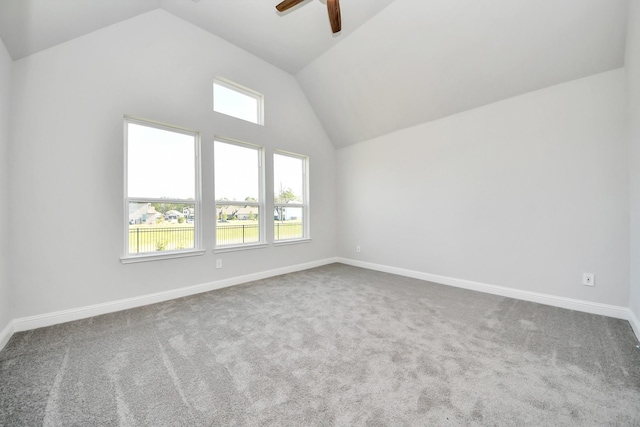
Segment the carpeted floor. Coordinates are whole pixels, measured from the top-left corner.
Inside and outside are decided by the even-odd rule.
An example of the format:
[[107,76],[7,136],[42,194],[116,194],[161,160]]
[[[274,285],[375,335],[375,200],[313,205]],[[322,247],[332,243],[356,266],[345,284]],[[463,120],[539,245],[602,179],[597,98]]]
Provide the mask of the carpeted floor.
[[334,425],[574,425],[579,426],[640,425],[640,353],[628,322],[489,295],[342,265],[336,264],[131,310],[16,334],[0,354],[0,426],[89,426],[266,425],[289,426]]

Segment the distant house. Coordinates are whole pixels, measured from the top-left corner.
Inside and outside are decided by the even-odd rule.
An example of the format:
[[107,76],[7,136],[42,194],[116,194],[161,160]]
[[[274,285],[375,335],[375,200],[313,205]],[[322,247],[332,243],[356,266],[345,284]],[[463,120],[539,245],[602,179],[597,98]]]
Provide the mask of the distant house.
[[217,210],[217,214],[218,220],[249,220],[258,218],[257,210],[258,210],[255,206],[251,206],[243,207],[235,205],[230,206],[226,206],[222,208],[218,206]]
[[195,218],[195,212],[194,208],[184,207],[182,211],[183,214],[187,221],[188,222],[193,222],[193,221]]
[[162,217],[162,214],[156,211],[152,204],[148,203],[141,206],[138,204],[130,204],[129,221],[130,224],[155,224],[157,219]]
[[168,210],[164,215],[164,219],[167,221],[176,222],[180,218],[185,216],[184,214],[176,210]]
[[301,220],[301,207],[276,207],[274,210],[274,220],[279,221],[284,221]]

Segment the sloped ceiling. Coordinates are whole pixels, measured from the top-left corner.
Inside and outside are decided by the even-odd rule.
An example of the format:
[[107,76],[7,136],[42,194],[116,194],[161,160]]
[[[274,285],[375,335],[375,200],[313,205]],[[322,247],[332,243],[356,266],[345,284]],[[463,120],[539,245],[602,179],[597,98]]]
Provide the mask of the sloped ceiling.
[[24,57],[128,18],[160,8],[231,42],[296,76],[335,146],[342,147],[520,94],[623,66],[628,0],[341,0],[343,31],[337,35],[331,35],[326,10],[326,0],[307,0],[283,15],[275,11],[275,0],[0,0],[0,37],[14,60]]
[[123,1],[119,0],[112,1],[56,0],[0,0],[0,37],[12,58],[16,60],[62,43],[123,20],[157,8],[158,0]]
[[0,37],[14,60],[21,58],[115,23],[154,9],[161,8],[218,36],[227,40],[290,73],[296,72],[343,39],[394,0],[343,0],[341,7],[343,23],[343,30],[337,36],[331,33],[325,0],[307,0],[285,13],[280,13],[274,8],[281,0],[0,0]]
[[627,0],[397,0],[296,75],[335,146],[342,147],[507,98],[571,80],[624,66]]
[[290,73],[294,74],[329,49],[338,44],[373,16],[395,0],[341,0],[342,30],[338,35],[332,34],[328,18],[326,0],[306,0],[294,8],[284,13],[277,12],[274,6],[282,0],[199,0],[195,8],[192,0],[163,0],[162,7],[167,11],[227,40]]

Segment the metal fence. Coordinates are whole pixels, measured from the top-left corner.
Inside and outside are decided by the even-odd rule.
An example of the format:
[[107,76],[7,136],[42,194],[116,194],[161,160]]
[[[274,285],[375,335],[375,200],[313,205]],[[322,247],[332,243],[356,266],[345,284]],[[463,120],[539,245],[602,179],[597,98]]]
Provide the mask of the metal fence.
[[303,236],[302,222],[274,222],[274,240],[282,240],[300,238],[304,237]]
[[252,224],[232,224],[220,226],[217,227],[217,238],[216,245],[224,245],[248,243],[257,243],[260,239],[259,226],[257,222]]
[[139,253],[168,250],[173,250],[194,248],[194,227],[172,227],[170,228],[130,228],[129,233],[129,253]]
[[[248,243],[256,243],[260,241],[259,223],[251,223],[249,224],[240,224],[218,225],[217,230],[217,239],[216,244],[219,246]],[[274,222],[274,240],[280,240],[293,239],[303,237],[302,222]]]
[[[137,227],[129,229],[129,253],[140,253],[186,249],[194,248],[194,227],[170,227],[154,228]],[[258,243],[260,239],[260,232],[258,222],[242,224],[218,224],[216,245],[221,246],[248,243]],[[301,222],[275,222],[274,223],[274,241],[299,238],[303,237],[303,228]]]

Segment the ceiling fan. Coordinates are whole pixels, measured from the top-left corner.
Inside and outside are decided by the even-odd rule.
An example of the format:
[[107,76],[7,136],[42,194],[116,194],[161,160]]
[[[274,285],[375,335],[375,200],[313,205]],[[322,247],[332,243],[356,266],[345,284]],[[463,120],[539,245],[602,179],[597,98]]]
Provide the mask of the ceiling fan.
[[[326,0],[327,4],[329,19],[333,33],[337,33],[341,31],[341,20],[340,11],[339,0]],[[295,6],[305,0],[284,0],[276,6],[276,9],[281,12],[283,12]]]

